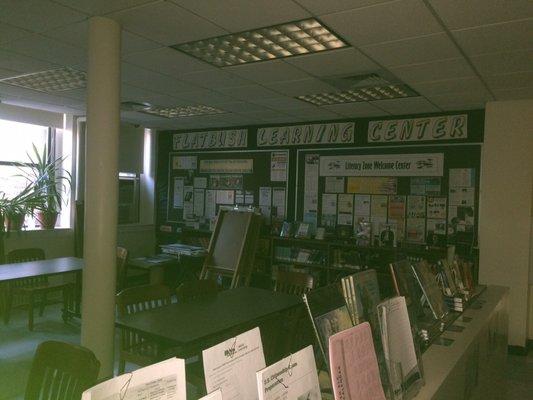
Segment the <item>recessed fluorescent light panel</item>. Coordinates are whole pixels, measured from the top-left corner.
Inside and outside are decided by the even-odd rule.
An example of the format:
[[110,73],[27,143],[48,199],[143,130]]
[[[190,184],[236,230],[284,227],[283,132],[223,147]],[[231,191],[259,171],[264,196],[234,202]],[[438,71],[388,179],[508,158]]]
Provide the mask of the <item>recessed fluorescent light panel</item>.
[[400,84],[399,85],[391,84],[389,85],[352,89],[344,91],[297,96],[296,98],[300,100],[305,101],[318,106],[357,102],[364,102],[380,100],[404,98],[409,97],[420,96],[415,91],[406,85]]
[[177,118],[197,116],[204,115],[209,115],[226,113],[227,112],[216,108],[204,105],[194,105],[192,106],[164,107],[156,106],[152,106],[138,111],[140,112],[167,118]]
[[29,89],[45,92],[56,92],[65,91],[82,88],[86,87],[86,73],[65,67],[66,68],[62,68],[44,71],[21,75],[0,80],[0,82]]
[[258,29],[171,46],[176,49],[219,67],[223,67],[306,54],[347,47],[347,43],[316,19],[311,18]]

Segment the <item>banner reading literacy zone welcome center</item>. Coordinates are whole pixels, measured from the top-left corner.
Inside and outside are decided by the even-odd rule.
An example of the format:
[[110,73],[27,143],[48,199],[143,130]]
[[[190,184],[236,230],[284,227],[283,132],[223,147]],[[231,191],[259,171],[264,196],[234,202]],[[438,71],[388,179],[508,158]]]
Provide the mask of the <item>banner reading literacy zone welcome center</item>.
[[401,154],[379,155],[347,155],[325,156],[320,156],[320,176],[443,176],[443,165],[444,157],[442,153],[425,153],[423,154]]

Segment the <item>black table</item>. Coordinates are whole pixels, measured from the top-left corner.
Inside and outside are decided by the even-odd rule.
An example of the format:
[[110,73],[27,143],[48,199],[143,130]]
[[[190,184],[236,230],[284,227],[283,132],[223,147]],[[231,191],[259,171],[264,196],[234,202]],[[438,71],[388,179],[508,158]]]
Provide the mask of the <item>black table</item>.
[[[233,336],[255,326],[262,326],[266,320],[275,321],[283,318],[282,314],[287,311],[303,305],[300,297],[251,287],[241,287],[220,292],[215,296],[192,302],[180,303],[117,318],[116,322],[117,326],[137,331],[143,335],[164,343],[185,348],[183,355],[190,355],[188,350],[201,348]],[[262,337],[267,334],[262,331]]]
[[76,257],[63,257],[57,258],[27,262],[4,264],[0,265],[0,284],[22,279],[43,276],[50,276],[68,273],[76,273],[76,290],[74,302],[72,309],[64,310],[65,316],[80,316],[80,300],[79,296],[81,287],[81,272],[84,266],[84,260]]
[[84,263],[83,259],[74,257],[61,257],[52,259],[0,265],[0,282],[4,282],[27,278],[42,276],[49,276],[81,271],[84,267]]

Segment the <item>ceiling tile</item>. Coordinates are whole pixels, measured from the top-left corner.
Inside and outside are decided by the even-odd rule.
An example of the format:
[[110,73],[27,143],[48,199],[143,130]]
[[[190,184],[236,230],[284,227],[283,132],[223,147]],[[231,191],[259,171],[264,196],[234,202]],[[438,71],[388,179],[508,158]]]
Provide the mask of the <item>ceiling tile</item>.
[[14,40],[27,36],[31,35],[33,32],[14,26],[4,22],[0,23],[0,44],[7,43]]
[[110,14],[109,17],[116,20],[127,30],[165,45],[172,45],[202,39],[227,33],[226,31],[206,20],[174,4],[167,2],[155,2],[147,5]]
[[334,92],[338,90],[318,79],[314,78],[300,80],[288,81],[279,82],[268,85],[267,87],[278,92],[291,97],[296,96],[309,94]]
[[321,16],[322,20],[330,27],[353,45],[358,46],[373,44],[431,34],[443,31],[440,26],[425,6],[421,0],[401,0],[359,9]]
[[21,74],[19,72],[12,70],[8,69],[0,68],[0,79],[11,77]]
[[239,101],[223,103],[217,104],[217,108],[221,109],[225,111],[239,113],[244,113],[262,111],[268,109],[259,105],[247,102]]
[[48,0],[0,0],[0,22],[9,24],[35,32],[41,32],[84,19],[87,15]]
[[282,111],[293,109],[311,108],[315,108],[315,106],[303,101],[290,97],[279,97],[281,98],[263,99],[255,100],[254,103],[271,109]]
[[514,50],[527,49],[532,47],[531,39],[533,36],[533,18],[530,19],[498,24],[488,25],[476,28],[452,31],[452,34],[465,52],[470,56],[487,53],[506,52]]
[[188,92],[180,92],[176,97],[182,100],[188,104],[201,104],[215,106],[221,103],[226,103],[230,102],[234,100],[233,98],[225,94],[205,89],[199,89],[199,90]]
[[443,104],[439,107],[444,111],[460,111],[475,110],[484,109],[486,104],[486,102],[481,101],[479,102],[465,103],[457,102],[449,104]]
[[253,83],[234,75],[219,69],[212,69],[214,70],[190,73],[180,76],[180,79],[188,83],[196,85],[200,87],[216,89],[219,88],[241,86]]
[[130,85],[128,84],[122,84],[121,91],[121,101],[145,102],[154,105],[171,107],[172,106],[187,105],[188,103],[186,101],[173,97]]
[[173,2],[211,21],[217,25],[231,32],[236,32],[274,25],[285,22],[307,18],[311,15],[303,8],[291,0],[227,0],[223,1],[217,0],[170,0]]
[[520,19],[533,16],[533,2],[530,0],[478,0],[429,0],[429,2],[449,29],[458,29]]
[[362,47],[363,51],[375,60],[385,66],[389,67],[428,62],[451,58],[459,58],[461,55],[457,48],[445,33],[439,33],[431,35],[424,36]]
[[496,90],[495,95],[497,100],[512,100],[529,99],[529,100],[533,98],[533,87],[524,87],[522,88],[517,88],[506,90]]
[[54,0],[58,3],[61,3],[72,8],[74,8],[88,14],[95,15],[100,15],[137,6],[148,3],[154,2],[156,0],[112,0],[114,1],[106,0]]
[[281,60],[272,60],[229,67],[224,68],[224,70],[248,80],[259,83],[271,83],[273,82],[307,78],[310,76],[307,73]]
[[490,75],[516,72],[529,71],[533,70],[533,50],[520,50],[518,51],[499,53],[494,53],[475,56],[470,58],[473,63],[481,75]]
[[17,71],[17,74],[22,73],[36,72],[54,68],[54,64],[28,57],[8,51],[0,49],[0,68],[10,70]]
[[322,0],[295,0],[300,4],[310,11],[315,15],[329,14],[347,10],[355,9],[365,7],[387,2],[392,0],[330,0],[326,1]]
[[129,83],[135,86],[156,92],[169,95],[176,95],[181,92],[191,91],[199,89],[193,85],[188,84],[177,79],[127,63],[122,63],[122,81]]
[[503,90],[526,87],[533,87],[533,70],[528,72],[521,72],[505,74],[485,76],[484,79],[491,90]]
[[415,83],[411,84],[411,87],[419,93],[424,96],[455,93],[461,93],[467,91],[484,91],[485,89],[484,85],[478,77],[472,77],[470,78],[464,78],[447,80],[443,80],[431,82]]
[[287,58],[285,61],[313,75],[318,77],[340,75],[353,75],[377,70],[379,67],[372,61],[355,48],[347,48]]
[[249,118],[251,118],[259,120],[268,120],[274,118],[279,118],[280,115],[286,116],[287,114],[283,113],[279,111],[271,110],[262,110],[260,111],[244,112],[240,112],[239,115],[243,115]]
[[[86,49],[88,46],[88,20],[83,21],[72,24],[45,32],[43,35],[61,42],[80,47]],[[162,45],[125,30],[122,30],[121,54],[124,55],[131,53],[150,50],[162,47]]]
[[334,112],[347,117],[369,117],[389,115],[389,113],[372,105],[371,103],[363,102],[357,102],[355,103],[350,103],[322,106],[323,109],[327,109]]
[[325,119],[323,120],[332,119],[338,119],[343,117],[343,116],[333,111],[324,108],[316,107],[315,108],[303,109],[296,109],[288,111],[287,114],[295,117],[300,119],[311,120],[316,120]]
[[236,99],[250,101],[263,99],[268,98],[279,98],[280,94],[259,85],[245,85],[247,86],[242,86],[227,88],[222,88],[218,90],[220,92]]
[[372,101],[371,104],[394,115],[409,114],[415,114],[429,112],[436,112],[440,111],[439,108],[434,105],[425,98],[423,97],[413,97],[409,98]]
[[78,47],[68,45],[38,34],[22,38],[3,45],[4,48],[10,51],[30,57],[34,57],[41,60],[56,64],[68,66],[86,62],[86,52]]
[[486,102],[493,100],[492,96],[486,91],[469,91],[467,92],[426,96],[435,104],[444,109],[454,109],[459,110],[466,106],[470,105],[470,108],[476,108],[483,107]]
[[173,49],[163,47],[163,48],[127,55],[122,58],[129,63],[163,74],[178,77],[184,74],[199,71],[214,70],[214,68],[208,64],[200,61]]
[[452,79],[475,76],[472,70],[465,60],[461,58],[457,58],[455,59],[443,60],[427,63],[407,65],[403,66],[390,68],[391,71],[402,80],[408,84],[411,84],[417,82],[425,82]]

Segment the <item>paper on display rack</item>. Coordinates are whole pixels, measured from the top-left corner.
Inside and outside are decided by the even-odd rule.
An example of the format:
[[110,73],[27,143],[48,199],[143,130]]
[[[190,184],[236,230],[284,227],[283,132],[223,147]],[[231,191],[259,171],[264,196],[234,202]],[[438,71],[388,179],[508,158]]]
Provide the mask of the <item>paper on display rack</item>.
[[371,200],[371,216],[374,217],[380,217],[385,218],[387,217],[388,199],[386,195],[372,195]]
[[184,178],[174,178],[173,204],[173,208],[183,208],[184,200]]
[[288,162],[288,151],[281,151],[279,152],[272,152],[271,155],[271,178],[270,178],[272,182],[284,182],[287,180]]
[[373,342],[371,329],[368,322],[364,322],[356,326],[330,336],[329,341],[329,356],[335,400],[386,400],[381,381],[377,358]]
[[259,328],[256,328],[202,351],[203,364],[205,377],[206,391],[211,392],[220,388],[224,400],[258,400],[256,376],[256,372],[266,367],[265,361]]
[[419,195],[411,195],[407,197],[407,218],[425,218],[426,214],[426,197]]
[[121,375],[99,384],[85,391],[82,396],[82,400],[137,400],[141,399],[160,400],[182,400],[186,399],[185,363],[184,359],[172,358],[167,360]]
[[338,204],[337,225],[353,225],[353,194],[338,194]]
[[471,168],[450,168],[449,171],[449,187],[473,187],[475,182],[475,169]]
[[256,376],[259,395],[259,400],[321,400],[321,395],[313,350],[311,345],[257,372]]
[[360,216],[370,216],[371,196],[369,195],[360,195],[356,194],[355,196],[354,194],[354,214]]
[[200,216],[200,217],[204,216],[205,191],[204,189],[196,189],[195,187],[194,192],[194,215],[196,216]]
[[216,215],[216,191],[214,190],[206,190],[205,197],[205,209],[204,213],[206,218],[210,219],[215,217]]
[[388,203],[388,218],[395,220],[401,220],[405,218],[406,206],[406,196],[395,195],[393,196],[389,196]]
[[217,390],[199,399],[200,400],[223,400],[222,394],[221,390]]
[[207,188],[207,177],[194,177],[193,182],[194,189],[195,188]]
[[279,218],[285,218],[286,214],[285,208],[286,200],[286,193],[285,188],[281,187],[274,187],[272,190],[272,206],[276,208],[276,216]]
[[272,202],[272,188],[270,187],[260,187],[259,190],[259,205],[262,206],[271,206]]

